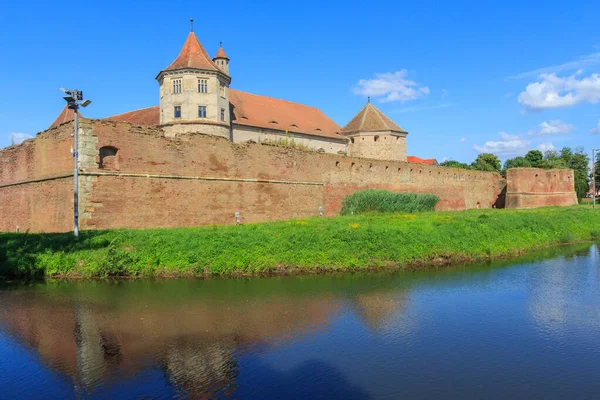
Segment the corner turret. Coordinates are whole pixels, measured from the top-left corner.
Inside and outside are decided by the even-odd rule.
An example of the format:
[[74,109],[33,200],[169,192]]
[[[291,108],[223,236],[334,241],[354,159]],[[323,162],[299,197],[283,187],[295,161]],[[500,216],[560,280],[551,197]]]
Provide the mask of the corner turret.
[[348,148],[348,152],[349,156],[384,160],[407,161],[406,148],[406,136],[409,133],[397,125],[390,119],[386,116],[369,101],[351,121],[342,129],[341,133],[349,139]]

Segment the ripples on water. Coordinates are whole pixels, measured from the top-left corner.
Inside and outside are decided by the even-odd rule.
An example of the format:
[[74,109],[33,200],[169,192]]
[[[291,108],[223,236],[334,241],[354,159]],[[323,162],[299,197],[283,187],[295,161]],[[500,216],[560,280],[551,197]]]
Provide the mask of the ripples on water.
[[432,398],[550,398],[597,397],[600,390],[600,258],[597,246],[578,246],[552,250],[515,261],[410,273],[374,273],[239,280],[145,280],[4,284],[0,290],[0,398],[216,398]]

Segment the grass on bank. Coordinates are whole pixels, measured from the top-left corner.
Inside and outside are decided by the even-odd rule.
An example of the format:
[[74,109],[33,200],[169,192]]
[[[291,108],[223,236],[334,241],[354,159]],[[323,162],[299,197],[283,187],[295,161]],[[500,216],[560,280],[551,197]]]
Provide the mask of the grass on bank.
[[211,226],[190,228],[96,231],[82,231],[78,241],[69,234],[0,234],[0,276],[8,277],[25,276],[152,276],[177,274],[222,275],[237,273],[260,273],[292,268],[298,270],[326,269],[330,270],[361,269],[372,267],[415,267],[423,264],[456,261],[481,261],[562,243],[600,238],[600,210],[576,206],[567,208],[545,208],[533,210],[477,210],[412,214],[375,214],[307,219],[236,226]]
[[434,211],[436,205],[439,201],[439,197],[432,194],[398,193],[391,192],[384,190],[369,189],[358,191],[345,197],[342,203],[341,215],[357,215],[371,212],[390,213],[397,212],[409,213],[429,211]]

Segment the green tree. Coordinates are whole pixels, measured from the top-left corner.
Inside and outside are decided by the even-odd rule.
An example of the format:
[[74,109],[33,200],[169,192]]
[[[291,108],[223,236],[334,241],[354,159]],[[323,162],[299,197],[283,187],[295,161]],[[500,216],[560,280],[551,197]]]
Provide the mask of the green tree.
[[441,163],[440,162],[440,166],[456,168],[469,169],[470,169],[469,165],[465,163],[463,163],[453,160],[448,160]]
[[541,151],[537,150],[531,150],[525,155],[525,159],[526,159],[530,162],[532,167],[538,167],[539,163],[543,160],[543,155]]
[[475,161],[471,164],[471,168],[476,170],[492,172],[499,172],[501,169],[501,163],[497,156],[493,154],[489,153],[483,153],[478,155]]
[[508,169],[515,168],[523,168],[532,167],[531,162],[524,157],[520,156],[512,158],[506,160],[503,167],[502,172],[501,171],[502,176],[506,177],[506,172]]

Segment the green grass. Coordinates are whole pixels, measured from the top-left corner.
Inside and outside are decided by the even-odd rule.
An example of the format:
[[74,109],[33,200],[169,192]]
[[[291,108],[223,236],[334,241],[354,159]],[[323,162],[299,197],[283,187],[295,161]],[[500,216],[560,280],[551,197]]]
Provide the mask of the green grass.
[[269,272],[285,270],[351,270],[387,267],[417,267],[428,264],[440,264],[458,261],[483,261],[568,242],[598,239],[600,223],[600,210],[576,206],[565,208],[547,208],[532,210],[479,210],[409,214],[377,214],[307,219],[236,226],[212,226],[192,228],[98,231],[83,231],[78,241],[69,234],[0,234],[0,277],[45,276],[153,276],[176,275],[220,275]]
[[359,191],[347,196],[342,202],[342,206],[341,215],[356,215],[374,212],[386,213],[397,212],[411,213],[416,212],[433,211],[439,199],[436,195],[428,194],[402,193],[395,193],[384,190],[367,189]]

